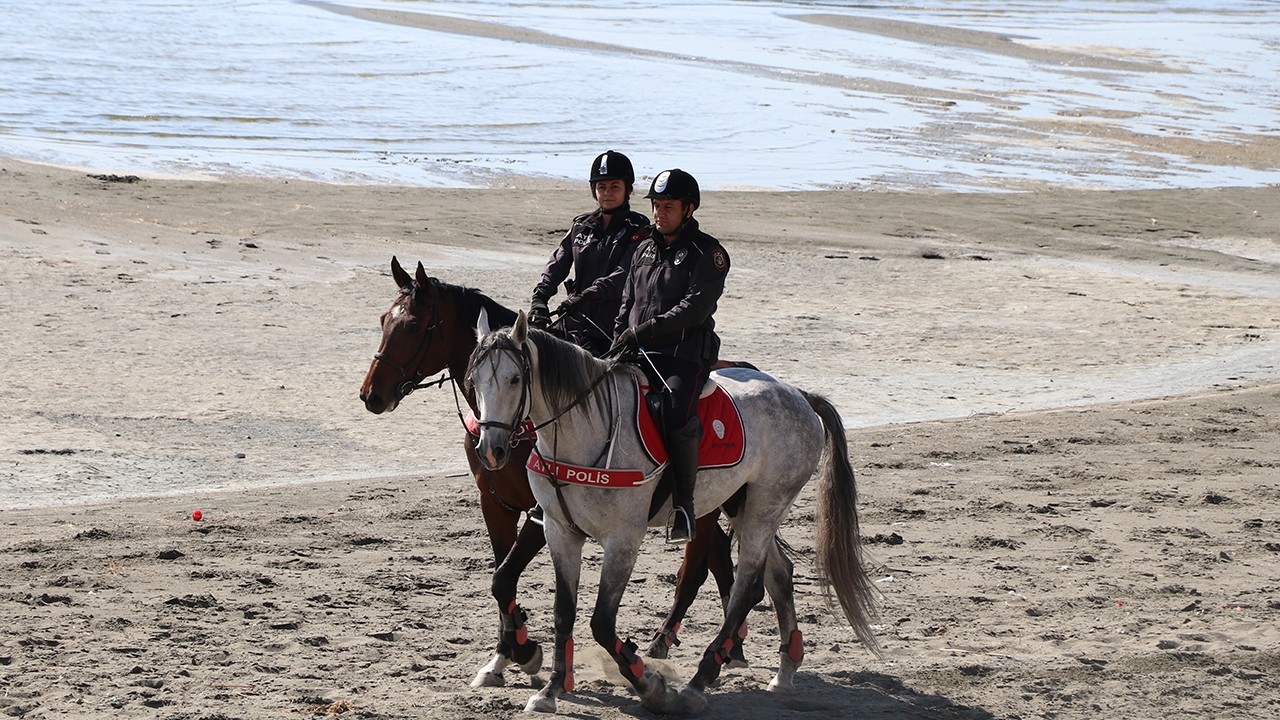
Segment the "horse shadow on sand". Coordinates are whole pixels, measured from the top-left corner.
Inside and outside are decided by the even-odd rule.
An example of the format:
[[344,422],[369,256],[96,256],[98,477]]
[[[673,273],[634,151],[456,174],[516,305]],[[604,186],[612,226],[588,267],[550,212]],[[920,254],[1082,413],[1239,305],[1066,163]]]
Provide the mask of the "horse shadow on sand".
[[[731,718],[738,720],[935,720],[942,718],[958,720],[994,720],[998,717],[987,709],[956,703],[943,695],[924,692],[911,688],[896,677],[877,672],[849,670],[818,675],[801,671],[795,677],[796,692],[790,695],[767,692],[763,687],[713,687],[709,693],[710,708],[696,719]],[[612,682],[598,680],[585,683],[564,699],[556,716],[585,720],[597,718],[609,708],[626,715],[647,720],[660,717],[642,706],[634,694]]]

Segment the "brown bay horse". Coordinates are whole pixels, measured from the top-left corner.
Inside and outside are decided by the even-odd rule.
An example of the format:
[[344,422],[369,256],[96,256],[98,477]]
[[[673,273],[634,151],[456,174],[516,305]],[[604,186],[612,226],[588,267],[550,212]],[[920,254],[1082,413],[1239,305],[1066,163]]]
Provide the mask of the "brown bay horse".
[[[420,261],[412,277],[393,256],[391,269],[399,294],[381,317],[382,339],[358,395],[368,411],[378,414],[393,411],[404,397],[423,386],[425,378],[446,370],[454,384],[474,413],[474,399],[463,385],[468,360],[477,342],[475,330],[482,308],[494,327],[510,326],[517,314],[474,289],[448,284],[427,275]],[[486,470],[475,453],[475,438],[461,427],[465,452],[479,492],[481,509],[496,563],[491,589],[499,608],[500,631],[493,658],[477,674],[473,687],[503,685],[503,671],[514,664],[531,676],[542,668],[542,648],[526,635],[525,616],[516,599],[519,576],[546,544],[542,526],[520,519],[535,505],[524,464],[535,443],[529,439],[520,440],[511,450],[510,460],[502,469]],[[696,540],[686,546],[672,609],[651,642],[648,655],[665,659],[672,644],[678,644],[677,629],[709,572],[716,578],[722,604],[727,603],[734,576],[729,537],[718,524],[718,512],[698,520]],[[745,624],[733,649],[733,664],[744,664],[741,645]]]

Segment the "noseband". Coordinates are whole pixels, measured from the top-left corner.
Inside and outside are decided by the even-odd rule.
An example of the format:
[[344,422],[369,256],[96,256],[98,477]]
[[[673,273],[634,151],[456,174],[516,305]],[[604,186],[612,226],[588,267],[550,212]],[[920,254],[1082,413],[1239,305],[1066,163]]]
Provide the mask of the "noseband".
[[[397,363],[384,352],[378,351],[373,356],[374,362],[392,365],[400,374],[403,382],[396,386],[397,399],[403,399],[416,390],[445,382],[447,377],[430,383],[421,383],[425,376],[423,369],[426,363],[435,331],[444,322],[438,319],[427,328],[426,335],[415,358],[417,361],[411,374],[407,366]],[[402,294],[409,296],[412,303],[417,290],[413,287],[401,289]],[[437,317],[438,300],[429,308],[433,318]]]

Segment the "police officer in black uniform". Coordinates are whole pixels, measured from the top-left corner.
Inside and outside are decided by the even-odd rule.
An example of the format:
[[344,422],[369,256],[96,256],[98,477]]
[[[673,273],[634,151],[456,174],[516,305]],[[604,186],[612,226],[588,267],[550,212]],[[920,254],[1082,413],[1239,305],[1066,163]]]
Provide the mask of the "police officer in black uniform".
[[569,230],[552,254],[533,293],[529,319],[532,325],[545,330],[552,321],[547,304],[573,269],[575,275],[571,292],[556,309],[565,338],[598,356],[609,347],[622,293],[622,288],[636,243],[648,236],[650,223],[647,217],[630,209],[629,201],[634,185],[634,172],[631,162],[624,154],[610,150],[596,156],[590,171],[589,184],[598,209],[575,217]]
[[672,169],[658,174],[645,197],[651,200],[655,224],[650,236],[637,247],[623,289],[622,304],[615,326],[615,341],[605,356],[626,356],[644,352],[663,386],[664,435],[668,450],[668,472],[674,481],[673,500],[674,510],[667,542],[686,543],[693,539],[696,516],[693,503],[698,448],[702,428],[696,412],[697,399],[717,358],[720,345],[713,318],[730,266],[729,256],[717,239],[701,231],[693,214],[701,202],[696,178],[681,169]]
[[[634,169],[627,155],[610,150],[595,157],[589,175],[589,186],[598,209],[575,217],[569,230],[553,252],[534,290],[528,319],[533,326],[546,330],[552,324],[548,303],[573,269],[574,275],[571,294],[556,307],[561,332],[565,338],[599,357],[609,346],[621,299],[622,289],[636,244],[648,236],[651,224],[647,217],[630,209],[629,200],[634,188]],[[537,504],[529,512],[530,521],[543,523],[543,509]]]

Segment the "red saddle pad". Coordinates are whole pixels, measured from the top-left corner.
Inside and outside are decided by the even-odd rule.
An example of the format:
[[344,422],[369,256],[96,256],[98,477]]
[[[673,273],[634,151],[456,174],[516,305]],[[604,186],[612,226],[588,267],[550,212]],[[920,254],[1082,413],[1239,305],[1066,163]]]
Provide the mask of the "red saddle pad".
[[[699,399],[697,412],[703,428],[699,451],[699,468],[730,467],[741,462],[745,449],[745,435],[740,415],[732,398],[718,383],[712,393]],[[637,382],[637,414],[636,421],[644,448],[655,463],[666,462],[667,452],[657,425],[649,411],[645,396],[650,387]]]

